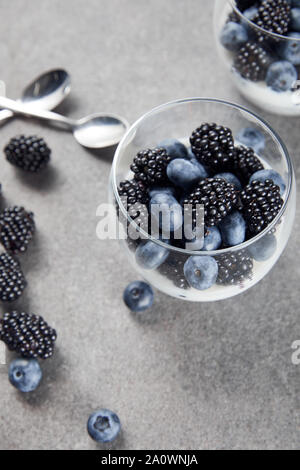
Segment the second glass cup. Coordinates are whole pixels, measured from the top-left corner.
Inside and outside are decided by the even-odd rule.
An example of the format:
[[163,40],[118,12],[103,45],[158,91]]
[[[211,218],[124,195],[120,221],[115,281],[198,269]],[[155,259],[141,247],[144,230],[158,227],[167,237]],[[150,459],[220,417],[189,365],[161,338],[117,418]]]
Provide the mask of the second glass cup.
[[[294,116],[300,116],[300,23],[297,31],[291,20],[290,25],[290,31],[283,35],[268,32],[260,27],[254,21],[258,10],[255,1],[215,0],[214,20],[215,38],[219,55],[229,70],[231,78],[243,96],[259,107],[269,112],[281,115]],[[241,12],[238,7],[239,5],[246,9]],[[286,3],[286,9],[291,7]]]
[[[280,138],[265,121],[243,107],[220,100],[196,98],[172,102],[158,107],[146,114],[131,127],[117,148],[113,163],[110,180],[110,196],[118,219],[133,226],[137,236],[144,239],[134,237],[121,240],[122,246],[126,252],[129,260],[141,276],[159,290],[174,297],[192,301],[213,301],[228,298],[239,294],[252,287],[264,277],[275,264],[285,248],[292,229],[296,205],[294,173],[291,161],[286,148]],[[189,138],[193,130],[205,122],[210,123],[214,122],[231,129],[236,141],[241,129],[248,128],[259,132],[265,143],[264,148],[259,150],[259,158],[265,168],[276,170],[284,183],[283,205],[275,218],[265,230],[237,246],[227,247],[213,251],[198,251],[183,249],[150,236],[132,220],[119,194],[120,183],[125,180],[131,181],[134,175],[130,168],[136,154],[144,149],[153,148],[166,139],[178,139],[185,144],[191,157]],[[188,271],[194,270],[193,274],[196,278],[196,283],[201,288],[195,288],[187,277]],[[198,284],[204,271],[212,281],[206,286],[204,280]],[[145,255],[144,246],[150,243],[148,259]],[[202,268],[197,270],[200,261]]]

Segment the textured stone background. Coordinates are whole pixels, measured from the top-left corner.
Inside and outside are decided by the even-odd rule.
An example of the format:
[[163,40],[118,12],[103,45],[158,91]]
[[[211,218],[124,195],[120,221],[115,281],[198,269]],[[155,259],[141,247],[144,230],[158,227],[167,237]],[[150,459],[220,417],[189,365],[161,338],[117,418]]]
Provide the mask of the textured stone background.
[[[44,365],[45,380],[39,390],[29,397],[20,396],[8,383],[4,368],[0,369],[0,449],[97,449],[85,431],[87,417],[93,409],[104,406],[117,411],[123,423],[123,435],[115,445],[115,449],[210,449],[299,448],[300,368],[291,364],[291,343],[300,337],[299,306],[299,253],[298,246],[299,210],[294,232],[287,249],[275,268],[263,282],[240,297],[214,304],[188,304],[157,294],[155,308],[141,319],[129,313],[122,302],[122,292],[125,285],[136,277],[116,242],[99,242],[95,236],[97,204],[107,200],[107,185],[112,157],[112,152],[104,152],[99,156],[80,148],[69,134],[50,129],[36,122],[17,119],[0,130],[1,147],[18,132],[42,134],[53,149],[52,168],[38,179],[20,175],[2,158],[0,164],[0,178],[7,204],[19,203],[35,212],[38,229],[36,240],[22,260],[30,284],[18,307],[43,315],[57,329],[59,335],[57,352],[54,358]],[[213,96],[244,103],[225,74],[215,52],[212,23],[213,3],[205,0],[15,0],[1,3],[1,79],[6,80],[8,96],[17,98],[25,84],[45,69],[62,66],[72,74],[72,93],[60,111],[76,118],[101,110],[123,114],[132,122],[150,108],[167,101],[188,96]],[[299,171],[299,120],[278,117],[262,113],[284,139],[294,159],[297,175]]]

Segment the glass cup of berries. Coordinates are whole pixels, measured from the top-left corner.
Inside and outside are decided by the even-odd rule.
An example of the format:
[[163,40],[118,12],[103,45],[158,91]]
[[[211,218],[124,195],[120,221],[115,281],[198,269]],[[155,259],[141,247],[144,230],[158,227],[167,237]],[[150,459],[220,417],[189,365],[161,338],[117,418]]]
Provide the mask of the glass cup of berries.
[[230,72],[233,80],[241,93],[250,101],[266,111],[281,115],[300,116],[300,0],[216,0],[214,18],[215,33],[218,51]]
[[280,138],[264,120],[241,106],[215,99],[196,98],[172,102],[161,106],[147,113],[132,126],[118,146],[113,162],[110,180],[110,194],[114,212],[117,216],[118,236],[132,264],[142,277],[159,290],[172,296],[191,301],[213,301],[228,298],[241,293],[253,286],[267,274],[277,261],[286,245],[292,229],[295,214],[296,196],[294,171],[286,148]]

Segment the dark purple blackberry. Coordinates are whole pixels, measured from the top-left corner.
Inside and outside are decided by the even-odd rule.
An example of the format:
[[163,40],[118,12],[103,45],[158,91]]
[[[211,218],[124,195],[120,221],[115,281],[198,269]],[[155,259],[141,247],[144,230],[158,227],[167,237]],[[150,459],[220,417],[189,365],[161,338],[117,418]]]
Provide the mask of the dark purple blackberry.
[[217,283],[221,285],[234,285],[239,284],[242,286],[245,281],[251,279],[252,277],[253,261],[246,250],[242,250],[240,251],[227,254],[226,253],[216,257],[219,269]]
[[140,151],[134,159],[133,163],[130,167],[134,174],[134,178],[138,181],[142,181],[144,183],[149,186],[162,183],[167,181],[167,176],[166,169],[169,163],[172,159],[164,148],[154,148],[156,149],[151,149]]
[[167,259],[158,269],[159,273],[173,282],[176,287],[186,290],[190,288],[189,284],[185,278],[183,269],[186,259],[181,255],[172,252],[171,251]]
[[234,69],[244,78],[256,82],[265,79],[267,69],[271,62],[269,54],[260,46],[253,42],[247,42],[241,49],[234,62]]
[[33,236],[35,229],[34,216],[32,212],[28,212],[22,207],[17,206],[10,208],[5,208],[3,212],[0,215],[0,241],[6,250],[14,254],[26,252],[29,243]]
[[247,186],[240,194],[243,213],[248,225],[248,229],[252,235],[256,235],[262,231],[272,222],[279,212],[283,204],[283,201],[280,195],[280,188],[271,180],[266,180],[264,183],[256,180]]
[[142,181],[132,180],[125,180],[120,183],[118,190],[122,203],[129,213],[132,219],[136,219],[140,213],[140,206],[142,205],[146,206],[149,202],[149,198],[147,190],[145,185]]
[[51,151],[43,139],[36,136],[27,136],[29,137],[23,135],[12,138],[5,148],[4,150],[7,160],[16,167],[28,172],[38,172],[46,167],[50,159]]
[[235,149],[235,153],[233,163],[233,171],[238,177],[242,182],[243,184],[247,184],[251,176],[256,172],[265,169],[259,158],[254,153],[253,149],[246,147],[240,146]]
[[229,128],[213,123],[205,123],[192,132],[190,139],[193,152],[198,160],[203,164],[209,167],[220,170],[225,169],[229,167],[233,157],[234,147],[234,141],[232,132]]
[[[182,205],[192,205],[193,221],[194,227],[197,220],[197,205],[204,205],[204,222],[207,227],[218,225],[222,219],[228,215],[237,204],[238,200],[238,195],[234,186],[221,178],[209,178],[202,180],[184,200]],[[190,207],[185,207],[184,211],[189,211]]]
[[46,359],[52,356],[54,351],[54,346],[57,336],[56,331],[47,324],[41,316],[30,314],[23,312],[14,311],[7,313],[6,312],[1,320],[0,318],[0,338],[7,346],[11,350],[16,352],[25,358],[37,358]]
[[[291,21],[291,7],[287,0],[263,0],[259,6],[257,14],[252,21],[258,25],[261,28],[268,32],[277,34],[285,36],[288,32]],[[262,33],[258,33],[258,39],[261,43],[268,36]]]
[[27,284],[19,263],[10,254],[6,253],[2,253],[0,256],[0,300],[3,302],[11,302],[17,300],[22,294]]

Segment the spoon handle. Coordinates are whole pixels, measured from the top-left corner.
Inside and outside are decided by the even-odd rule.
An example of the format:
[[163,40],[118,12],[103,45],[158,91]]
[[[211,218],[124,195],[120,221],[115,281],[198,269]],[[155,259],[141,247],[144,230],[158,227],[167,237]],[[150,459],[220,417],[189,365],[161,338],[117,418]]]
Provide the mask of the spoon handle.
[[69,130],[73,130],[74,126],[76,125],[76,121],[59,114],[53,112],[40,110],[29,104],[23,104],[10,99],[4,97],[0,97],[0,108],[4,108],[5,110],[9,110],[15,113],[23,115],[37,118],[51,122],[62,124],[66,128]]

